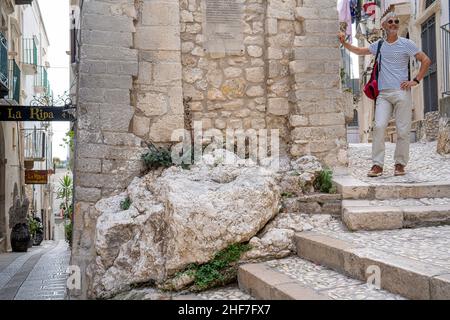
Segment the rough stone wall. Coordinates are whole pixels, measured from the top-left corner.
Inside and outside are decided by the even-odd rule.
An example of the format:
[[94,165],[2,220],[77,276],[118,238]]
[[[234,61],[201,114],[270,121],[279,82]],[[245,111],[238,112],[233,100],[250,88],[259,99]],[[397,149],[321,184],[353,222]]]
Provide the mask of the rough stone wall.
[[445,117],[441,117],[440,119],[439,126],[439,131],[437,141],[438,141],[437,146],[437,152],[442,155],[446,155],[450,154],[450,123],[449,118]]
[[193,120],[202,120],[204,130],[213,127],[218,129],[235,128],[252,129],[271,128],[280,130],[281,145],[294,157],[312,153],[331,167],[347,165],[345,117],[346,107],[340,87],[339,70],[340,55],[336,37],[338,26],[335,0],[244,0],[244,51],[239,55],[210,55],[203,50],[202,17],[201,0],[91,0],[84,3],[81,19],[80,60],[78,74],[78,97],[77,148],[75,156],[75,201],[72,264],[80,266],[83,276],[82,290],[72,292],[73,296],[90,297],[91,275],[89,265],[95,258],[94,246],[97,215],[94,204],[100,199],[123,190],[142,169],[140,157],[149,141],[159,144],[171,144],[171,131],[185,127],[186,109],[190,109]]
[[182,85],[181,80],[182,76],[181,59],[180,23],[179,8],[180,4],[178,0],[156,0],[146,1],[136,1],[138,12],[138,18],[136,22],[136,30],[134,44],[138,50],[139,64],[139,72],[133,83],[133,103],[136,107],[136,112],[133,121],[133,132],[144,140],[159,143],[166,143],[170,142],[172,131],[177,129],[184,128],[184,110],[182,96]]
[[295,14],[298,1],[294,0],[267,0],[266,30],[267,62],[268,66],[267,89],[267,127],[270,129],[280,129],[280,137],[283,143],[291,144],[290,134],[289,117],[295,105],[295,97],[291,94],[294,90],[294,75],[289,68],[291,61],[292,63],[294,52],[294,38],[302,33],[301,23],[295,19]]
[[180,5],[183,73],[183,91],[184,99],[189,102],[193,121],[202,121],[203,129],[215,128],[221,130],[228,128],[233,129],[261,129],[266,128],[266,106],[267,102],[266,87],[266,72],[264,34],[265,1],[259,0],[250,0],[244,1],[244,41],[245,49],[239,54],[229,54],[207,53],[204,47],[205,36],[202,29],[203,14],[202,9],[202,0],[181,0]]
[[429,142],[438,140],[439,127],[440,115],[438,111],[433,112],[429,112],[425,115],[425,119],[420,121],[417,125],[417,139],[420,141],[427,141]]

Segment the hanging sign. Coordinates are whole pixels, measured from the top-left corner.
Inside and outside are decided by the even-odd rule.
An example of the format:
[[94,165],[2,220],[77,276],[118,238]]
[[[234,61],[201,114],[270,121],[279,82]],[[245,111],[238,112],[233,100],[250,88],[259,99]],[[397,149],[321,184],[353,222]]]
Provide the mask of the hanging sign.
[[0,121],[74,121],[75,119],[71,112],[74,108],[54,107],[46,107],[34,106],[30,107],[18,106],[0,106]]
[[46,170],[25,170],[25,184],[48,184],[48,171]]

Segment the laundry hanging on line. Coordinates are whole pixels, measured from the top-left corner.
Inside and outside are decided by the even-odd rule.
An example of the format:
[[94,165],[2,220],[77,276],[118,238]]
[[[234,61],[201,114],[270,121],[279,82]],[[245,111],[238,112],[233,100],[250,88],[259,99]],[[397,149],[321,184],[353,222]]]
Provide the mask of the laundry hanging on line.
[[352,36],[352,25],[351,4],[351,0],[338,0],[337,4],[337,8],[339,15],[339,19],[340,23],[347,23],[345,32],[347,36]]

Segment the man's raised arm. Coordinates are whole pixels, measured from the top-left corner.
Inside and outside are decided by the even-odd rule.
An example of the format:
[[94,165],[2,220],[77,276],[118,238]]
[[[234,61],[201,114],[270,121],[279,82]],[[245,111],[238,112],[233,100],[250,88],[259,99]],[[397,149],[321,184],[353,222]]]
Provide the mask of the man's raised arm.
[[352,45],[345,40],[345,34],[343,33],[339,33],[339,40],[344,47],[345,48],[351,52],[361,56],[364,55],[370,55],[371,53],[369,49],[370,48],[360,48]]

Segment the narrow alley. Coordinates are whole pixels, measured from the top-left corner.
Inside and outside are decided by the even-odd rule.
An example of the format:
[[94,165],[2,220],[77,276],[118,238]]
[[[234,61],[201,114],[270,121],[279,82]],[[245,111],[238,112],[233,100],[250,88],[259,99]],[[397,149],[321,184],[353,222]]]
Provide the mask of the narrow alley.
[[70,251],[67,244],[63,239],[56,241],[44,241],[41,246],[30,248],[26,253],[4,253],[0,255],[0,300],[63,300],[66,296],[66,282],[68,276],[66,272],[69,263],[70,255]]

